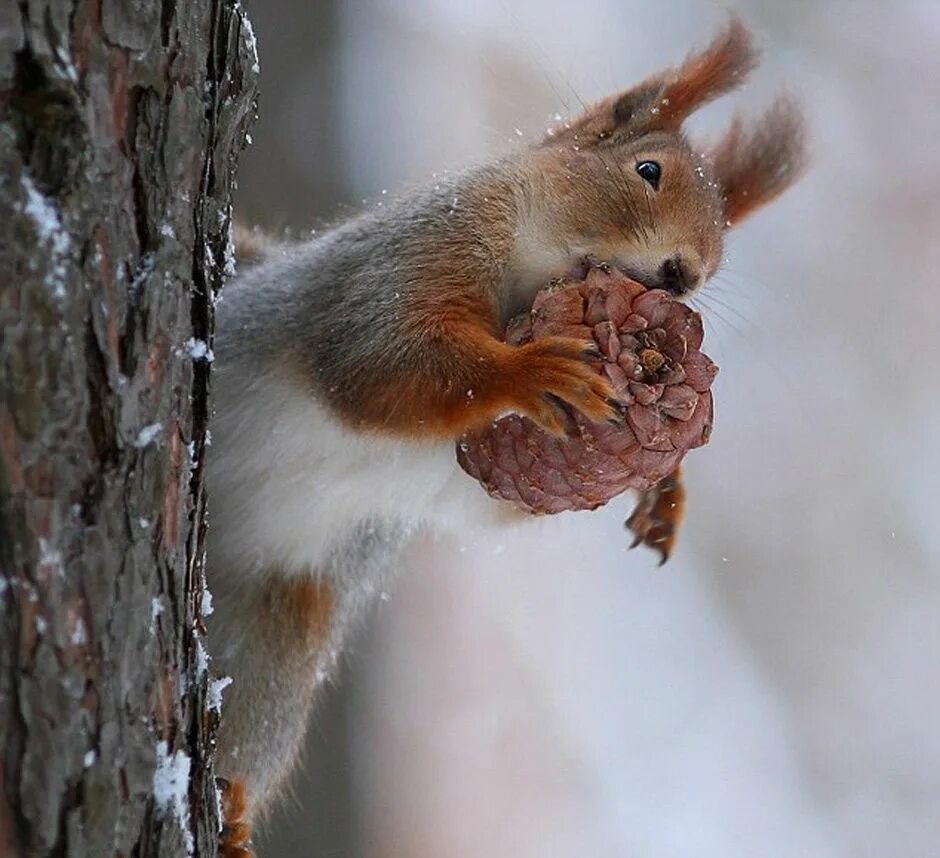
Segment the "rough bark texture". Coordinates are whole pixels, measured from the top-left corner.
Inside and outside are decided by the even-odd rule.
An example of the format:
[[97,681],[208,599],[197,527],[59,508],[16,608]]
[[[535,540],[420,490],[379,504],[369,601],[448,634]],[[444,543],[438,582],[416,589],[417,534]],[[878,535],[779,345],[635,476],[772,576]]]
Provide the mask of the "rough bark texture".
[[227,0],[137,2],[131,0],[23,0],[0,5],[0,856],[214,855],[218,821],[211,761],[211,682],[201,637],[203,501],[200,461],[205,443],[213,302],[226,262],[235,164],[253,109],[257,65],[250,28],[238,5]]

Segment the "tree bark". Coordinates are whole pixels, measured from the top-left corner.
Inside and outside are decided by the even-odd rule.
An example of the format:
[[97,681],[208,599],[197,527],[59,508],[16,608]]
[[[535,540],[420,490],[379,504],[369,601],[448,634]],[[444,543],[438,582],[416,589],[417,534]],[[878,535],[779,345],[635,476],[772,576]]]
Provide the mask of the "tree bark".
[[218,696],[202,641],[204,505],[201,464],[205,447],[214,299],[231,256],[230,217],[236,160],[254,112],[257,60],[249,24],[236,1],[136,2],[122,0],[22,0],[0,6],[0,856],[215,855],[219,820],[210,756]]

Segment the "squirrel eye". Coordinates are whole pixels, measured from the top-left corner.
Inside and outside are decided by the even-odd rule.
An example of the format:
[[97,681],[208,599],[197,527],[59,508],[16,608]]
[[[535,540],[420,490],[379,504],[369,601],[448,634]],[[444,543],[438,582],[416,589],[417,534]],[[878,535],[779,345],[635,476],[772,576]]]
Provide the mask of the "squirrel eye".
[[659,189],[658,188],[662,170],[658,162],[652,161],[644,161],[637,164],[635,169],[638,174],[642,178],[655,189]]

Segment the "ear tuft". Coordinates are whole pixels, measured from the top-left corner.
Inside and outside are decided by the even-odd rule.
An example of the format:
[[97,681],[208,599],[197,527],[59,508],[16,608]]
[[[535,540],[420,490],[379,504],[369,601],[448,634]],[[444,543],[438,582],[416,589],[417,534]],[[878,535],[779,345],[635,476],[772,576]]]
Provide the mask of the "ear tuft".
[[685,119],[697,108],[742,84],[757,63],[759,55],[751,33],[737,17],[731,17],[724,28],[705,50],[690,55],[680,67],[653,76],[632,88],[603,100],[589,108],[561,131],[557,131],[545,140],[546,145],[559,140],[577,139],[581,145],[588,145],[606,139],[616,132],[639,135],[655,130],[677,131]]
[[796,181],[807,166],[808,156],[803,112],[795,99],[788,95],[780,95],[760,119],[747,124],[739,117],[734,118],[731,126],[710,153],[715,178],[722,189],[725,202],[725,217],[729,225],[736,225],[756,210],[774,199]]
[[696,109],[741,85],[758,63],[759,53],[752,34],[739,18],[732,16],[725,27],[705,50],[690,55],[679,69],[664,78],[664,84],[657,112],[659,125],[677,127]]

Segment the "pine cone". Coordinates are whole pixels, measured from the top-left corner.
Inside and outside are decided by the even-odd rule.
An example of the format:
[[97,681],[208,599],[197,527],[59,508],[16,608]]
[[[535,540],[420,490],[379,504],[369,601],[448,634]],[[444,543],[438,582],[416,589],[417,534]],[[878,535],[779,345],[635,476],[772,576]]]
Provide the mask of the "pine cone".
[[585,279],[556,281],[537,295],[531,312],[511,322],[506,339],[515,346],[555,334],[595,341],[602,356],[596,362],[597,370],[607,376],[626,407],[624,424],[593,423],[569,408],[571,427],[568,438],[549,435],[526,417],[506,415],[484,430],[466,434],[457,443],[457,459],[463,469],[479,481],[489,493],[536,514],[597,508],[627,489],[646,490],[674,471],[689,450],[707,443],[712,427],[713,406],[710,388],[718,367],[700,351],[703,335],[700,315],[661,290],[650,290],[602,264],[590,268]]

